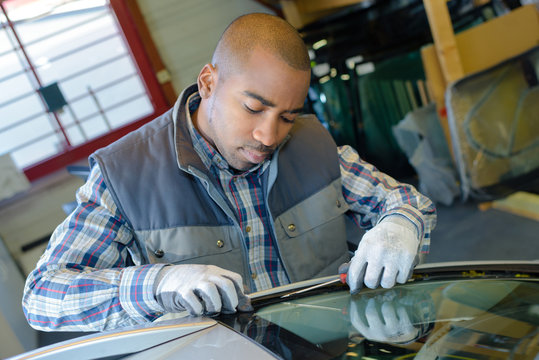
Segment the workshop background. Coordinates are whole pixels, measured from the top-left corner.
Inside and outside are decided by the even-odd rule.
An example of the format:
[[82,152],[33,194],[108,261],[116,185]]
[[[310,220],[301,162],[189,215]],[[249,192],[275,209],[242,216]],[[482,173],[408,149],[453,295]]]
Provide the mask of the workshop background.
[[46,247],[50,234],[71,209],[76,189],[83,184],[88,155],[154,118],[168,109],[184,87],[194,82],[202,66],[207,62],[223,29],[237,16],[255,11],[282,15],[300,31],[310,50],[313,72],[306,108],[317,115],[339,144],[353,145],[362,157],[399,180],[414,184],[437,203],[439,217],[427,262],[483,260],[539,260],[539,43],[538,1],[424,0],[156,0],[0,0],[0,329],[0,358],[81,334],[36,332],[27,325],[20,304],[24,280]]

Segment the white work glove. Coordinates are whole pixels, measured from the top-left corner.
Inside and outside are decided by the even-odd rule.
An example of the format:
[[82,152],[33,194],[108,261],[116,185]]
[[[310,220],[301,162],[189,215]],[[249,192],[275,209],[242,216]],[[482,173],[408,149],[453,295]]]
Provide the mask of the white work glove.
[[393,215],[385,218],[363,236],[353,257],[350,262],[347,279],[352,294],[356,293],[362,288],[363,283],[372,290],[380,285],[385,288],[390,288],[394,286],[396,281],[400,283],[405,283],[411,275],[415,262],[419,245],[419,241],[415,225],[404,217],[399,215]]
[[154,288],[154,292],[157,302],[163,307],[166,312],[176,312],[187,311],[194,316],[205,314],[234,313],[237,307],[240,311],[251,311],[250,299],[243,292],[242,278],[239,274],[211,265],[189,265],[173,265],[164,267],[158,274]]

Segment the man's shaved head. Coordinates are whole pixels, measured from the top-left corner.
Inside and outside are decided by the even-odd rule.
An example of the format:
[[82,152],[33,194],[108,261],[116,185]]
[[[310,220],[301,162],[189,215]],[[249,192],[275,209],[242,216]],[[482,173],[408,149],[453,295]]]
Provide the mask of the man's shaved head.
[[231,72],[237,72],[242,70],[242,66],[255,48],[260,47],[279,57],[291,67],[297,70],[310,71],[310,61],[307,49],[302,39],[294,27],[284,20],[276,16],[260,13],[252,13],[240,17],[235,20],[226,28],[217,45],[211,62],[217,68],[223,79]]

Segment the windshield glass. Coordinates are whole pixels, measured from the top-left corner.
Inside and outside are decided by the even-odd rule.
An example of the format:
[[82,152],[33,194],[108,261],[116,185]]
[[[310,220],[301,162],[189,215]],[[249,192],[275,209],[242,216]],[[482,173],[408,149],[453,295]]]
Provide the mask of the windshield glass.
[[237,316],[222,320],[275,353],[287,359],[439,359],[537,359],[539,355],[539,283],[535,280],[470,279],[466,280],[434,281],[411,283],[391,289],[363,290],[358,294],[351,296],[346,288],[311,296],[290,300],[283,298],[281,302],[259,308],[254,315]]

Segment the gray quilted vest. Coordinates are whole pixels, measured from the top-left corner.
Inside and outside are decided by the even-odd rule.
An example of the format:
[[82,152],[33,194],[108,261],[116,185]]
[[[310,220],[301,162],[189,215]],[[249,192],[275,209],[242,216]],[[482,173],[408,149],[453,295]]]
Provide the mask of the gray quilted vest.
[[[91,164],[98,163],[106,184],[121,214],[134,231],[135,243],[140,249],[143,258],[132,255],[134,264],[161,263],[181,264],[185,263],[212,264],[241,274],[249,290],[253,288],[248,263],[245,241],[234,211],[228,204],[226,197],[193,148],[186,120],[186,100],[197,88],[193,85],[182,92],[173,109],[110,145],[95,152],[90,158]],[[335,143],[327,131],[314,116],[302,116],[297,119],[287,142],[275,153],[262,181],[267,205],[272,218],[273,235],[287,275],[292,282],[335,274],[340,263],[349,260],[346,229],[354,229],[345,225],[348,207],[343,197],[338,157]]]

